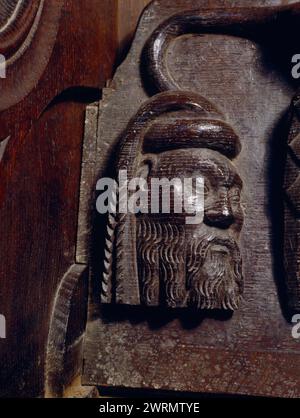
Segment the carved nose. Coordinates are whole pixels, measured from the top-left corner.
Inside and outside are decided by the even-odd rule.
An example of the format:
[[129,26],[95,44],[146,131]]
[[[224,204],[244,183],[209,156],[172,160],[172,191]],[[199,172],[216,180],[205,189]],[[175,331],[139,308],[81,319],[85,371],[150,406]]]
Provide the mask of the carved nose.
[[204,221],[207,225],[225,229],[229,228],[233,224],[234,220],[234,216],[232,212],[232,209],[227,197],[223,197],[223,199],[216,202],[204,211]]

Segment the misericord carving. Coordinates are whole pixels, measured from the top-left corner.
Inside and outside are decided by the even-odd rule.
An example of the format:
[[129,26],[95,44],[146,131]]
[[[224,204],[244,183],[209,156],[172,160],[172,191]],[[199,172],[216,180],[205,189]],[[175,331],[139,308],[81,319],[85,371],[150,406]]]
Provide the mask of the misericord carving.
[[204,177],[205,193],[204,222],[199,225],[187,225],[185,221],[187,213],[168,213],[133,214],[129,213],[110,215],[108,221],[105,254],[105,266],[102,284],[102,301],[136,305],[180,307],[191,306],[204,309],[237,309],[243,292],[242,262],[238,242],[239,233],[243,223],[243,215],[240,200],[242,182],[231,160],[237,156],[241,148],[239,139],[220,111],[208,101],[197,94],[176,91],[157,94],[144,104],[129,124],[120,146],[115,171],[126,170],[128,174],[128,180],[143,175],[149,185],[151,191],[151,178],[166,178],[170,180],[174,178]]

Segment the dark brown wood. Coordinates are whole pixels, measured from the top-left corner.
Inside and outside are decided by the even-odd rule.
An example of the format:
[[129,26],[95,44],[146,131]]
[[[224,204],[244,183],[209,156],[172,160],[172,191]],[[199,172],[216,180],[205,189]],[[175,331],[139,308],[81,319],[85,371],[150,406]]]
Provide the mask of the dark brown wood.
[[[87,271],[87,266],[83,264],[74,264],[66,273],[59,285],[54,300],[54,305],[50,322],[47,346],[46,365],[46,397],[62,397],[65,388],[76,376],[80,375],[81,370],[82,350],[82,340],[85,329],[86,318],[84,306],[81,306],[86,299],[88,278]],[[75,308],[77,311],[77,316],[73,314]],[[82,289],[86,290],[84,295]]]
[[[2,366],[0,372],[0,395],[8,397],[41,397],[45,395],[62,396],[62,391],[80,372],[82,364],[82,340],[85,324],[87,279],[76,282],[71,292],[65,294],[64,305],[71,308],[65,315],[62,329],[49,332],[52,315],[58,315],[57,297],[59,286],[63,284],[66,273],[76,262],[76,251],[79,197],[81,170],[81,155],[86,104],[100,98],[100,90],[111,75],[118,48],[117,21],[117,2],[109,0],[69,1],[57,0],[45,1],[41,0],[31,1],[24,0],[11,26],[0,34],[0,52],[14,58],[7,63],[6,78],[0,79],[1,98],[0,133],[1,148],[0,183],[1,224],[0,229],[0,254],[4,262],[0,269],[0,312],[6,317],[7,339],[0,339],[0,354]],[[0,27],[17,7],[17,1],[1,1]],[[46,388],[46,372],[49,368],[55,376]],[[47,356],[47,341],[52,347],[52,358]],[[33,27],[39,9],[41,13],[37,26]],[[34,33],[30,39],[26,36],[33,28]],[[60,354],[56,362],[52,361],[56,354]],[[61,380],[57,381],[59,372]]]
[[[283,3],[279,1],[252,2],[249,11],[243,10],[244,2],[192,0],[156,0],[145,10],[129,55],[118,70],[100,107],[98,127],[95,178],[89,192],[94,193],[96,180],[111,173],[116,160],[117,143],[125,144],[120,156],[128,165],[130,177],[136,173],[143,145],[157,157],[161,147],[172,140],[185,142],[182,137],[176,134],[176,126],[187,117],[181,108],[174,116],[156,118],[155,111],[149,105],[158,91],[174,90],[188,91],[207,100],[225,116],[226,123],[235,130],[241,144],[240,152],[232,162],[243,183],[240,203],[244,211],[244,223],[239,236],[239,242],[243,263],[244,289],[243,299],[235,312],[180,309],[169,309],[165,307],[129,306],[100,303],[100,287],[103,268],[105,240],[98,237],[105,229],[105,223],[95,217],[94,232],[93,280],[90,297],[89,316],[84,356],[84,384],[123,387],[294,397],[300,397],[300,354],[297,340],[292,337],[291,312],[287,305],[283,259],[283,198],[281,189],[287,132],[286,117],[297,86],[290,74],[292,54],[296,46],[293,42],[299,26],[299,6],[284,5],[288,9],[265,9],[253,10],[252,6],[277,6]],[[122,300],[132,305],[140,289],[129,284],[136,277],[128,270],[121,282],[129,287]],[[132,127],[143,109],[147,109],[135,134],[140,140],[129,142]],[[203,31],[201,16],[223,26],[219,32],[215,26]],[[188,157],[183,150],[177,150],[178,170]],[[129,269],[133,259],[129,242],[127,242],[127,260],[122,266]],[[140,126],[149,128],[145,121],[151,120],[152,124],[146,135],[138,130]],[[239,32],[224,32],[232,23]],[[139,155],[135,165],[129,163],[132,155]],[[166,35],[167,42],[153,42]],[[115,291],[108,283],[106,292]],[[190,16],[189,23],[185,25],[185,16]],[[171,129],[172,118],[178,121]],[[151,46],[159,48],[150,54]],[[162,154],[173,153],[173,150],[165,150]],[[191,22],[196,23],[191,34]],[[184,133],[188,129],[183,122]],[[121,294],[117,288],[116,297]]]
[[148,83],[152,83],[158,91],[170,90],[180,88],[178,84],[174,81],[168,70],[166,60],[166,54],[171,43],[179,37],[183,35],[192,34],[218,34],[244,37],[249,38],[267,36],[270,31],[276,32],[280,28],[288,24],[292,25],[296,25],[300,14],[300,3],[297,4],[265,8],[261,7],[241,8],[235,7],[231,9],[230,13],[225,9],[206,10],[204,9],[188,11],[184,11],[165,20],[153,33],[146,44],[144,52],[145,66],[145,70],[148,75]]
[[[105,248],[105,269],[102,284],[102,301],[107,302],[115,301],[122,304],[156,306],[160,304],[175,308],[189,306],[205,309],[237,309],[243,292],[242,263],[237,241],[243,222],[243,212],[239,202],[242,182],[228,156],[236,157],[240,150],[240,141],[233,129],[222,120],[222,114],[209,102],[199,95],[179,91],[162,93],[154,96],[139,109],[135,118],[131,121],[121,142],[116,164],[116,181],[122,169],[126,173],[127,181],[143,176],[148,190],[144,198],[145,203],[140,203],[142,213],[121,213],[116,216],[109,215]],[[184,185],[188,178],[196,182],[197,178],[203,180],[206,187],[204,221],[196,220],[196,203],[187,209],[184,200],[191,201],[195,193]],[[171,188],[155,188],[154,179],[180,182],[182,190],[177,198],[180,208],[175,208],[175,198],[171,201],[169,213],[162,211],[162,199],[168,192],[170,201]],[[118,199],[119,209],[122,204],[122,187],[129,202],[134,197],[132,192],[128,196],[127,183],[123,186],[119,184]],[[154,202],[157,206],[157,213],[152,213]],[[160,119],[168,115],[167,121]],[[159,119],[158,126],[152,124]]]
[[119,46],[118,53],[118,63],[120,63],[126,56],[130,47],[132,40],[140,15],[143,10],[152,0],[118,0],[118,22],[117,26],[118,34],[118,42]]

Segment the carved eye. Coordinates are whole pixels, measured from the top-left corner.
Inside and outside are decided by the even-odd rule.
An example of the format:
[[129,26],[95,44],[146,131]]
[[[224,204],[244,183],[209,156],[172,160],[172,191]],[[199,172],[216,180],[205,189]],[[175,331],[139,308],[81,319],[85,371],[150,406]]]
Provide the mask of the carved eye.
[[238,188],[234,188],[230,190],[229,193],[230,202],[233,204],[239,204],[241,199],[240,190]]

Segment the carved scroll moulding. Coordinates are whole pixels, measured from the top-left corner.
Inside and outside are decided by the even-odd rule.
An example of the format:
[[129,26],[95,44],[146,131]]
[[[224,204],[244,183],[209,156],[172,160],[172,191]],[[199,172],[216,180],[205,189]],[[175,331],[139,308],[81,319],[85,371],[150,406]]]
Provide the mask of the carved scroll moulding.
[[31,2],[26,0],[20,1],[13,1],[1,0],[0,5],[0,22],[1,26],[0,31],[0,50],[6,59],[6,65],[9,66],[19,58],[30,46],[33,37],[39,23],[44,5],[44,0],[42,0]]
[[0,110],[6,109],[14,105],[24,98],[37,84],[50,59],[59,25],[59,21],[64,1],[60,0],[52,1],[48,2],[44,0],[0,0],[0,52],[1,56],[0,65],[0,86],[1,90],[0,103]]

